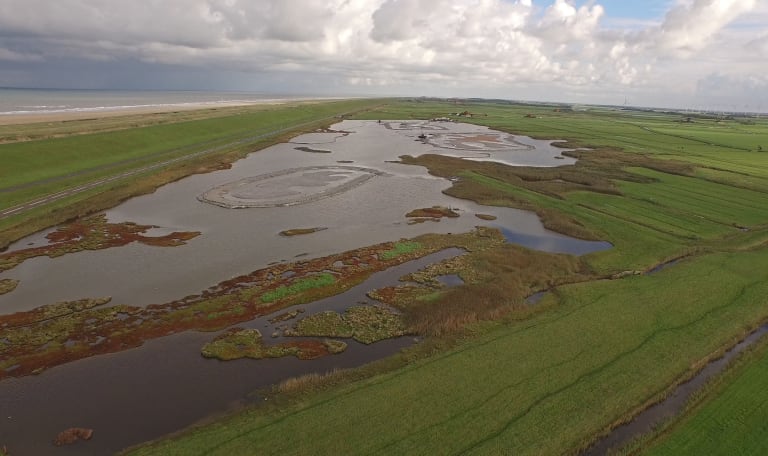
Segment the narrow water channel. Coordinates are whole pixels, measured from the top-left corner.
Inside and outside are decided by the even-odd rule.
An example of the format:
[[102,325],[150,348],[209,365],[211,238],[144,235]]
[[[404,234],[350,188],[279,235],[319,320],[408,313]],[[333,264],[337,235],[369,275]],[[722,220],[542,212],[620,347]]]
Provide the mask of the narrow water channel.
[[667,398],[643,411],[635,417],[630,422],[616,428],[609,434],[595,443],[592,447],[581,453],[584,456],[599,456],[606,455],[625,446],[634,440],[652,431],[657,426],[666,420],[674,417],[681,413],[689,399],[711,379],[716,375],[722,372],[736,356],[762,339],[768,332],[768,325],[763,325],[729,350],[721,357],[708,363],[699,373],[689,380],[679,385]]
[[[0,400],[2,415],[0,430],[0,445],[7,445],[14,455],[105,455],[183,428],[207,417],[259,402],[260,398],[252,396],[251,392],[291,377],[313,372],[327,372],[334,369],[354,367],[389,356],[417,342],[412,335],[365,345],[349,339],[347,350],[341,354],[308,361],[286,358],[257,360],[247,359],[225,362],[202,358],[200,348],[221,332],[205,333],[191,331],[150,341],[136,349],[84,359],[47,370],[42,375],[7,379],[0,383]],[[461,249],[449,249],[373,274],[369,279],[344,293],[309,304],[296,306],[276,312],[281,313],[297,308],[305,309],[301,317],[325,310],[341,311],[360,302],[370,302],[366,295],[369,290],[397,284],[399,277],[416,271],[429,264],[462,254]],[[54,447],[51,442],[60,431],[71,427],[84,427],[95,429],[94,439],[67,447]],[[278,343],[284,338],[268,339],[275,326],[267,320],[275,315],[268,315],[237,326],[261,329],[267,337],[266,343]]]

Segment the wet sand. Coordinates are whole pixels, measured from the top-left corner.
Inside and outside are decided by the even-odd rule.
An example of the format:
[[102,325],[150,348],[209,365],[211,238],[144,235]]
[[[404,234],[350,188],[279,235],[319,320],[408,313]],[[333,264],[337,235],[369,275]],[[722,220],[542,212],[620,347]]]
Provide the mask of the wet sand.
[[[111,117],[165,113],[185,111],[223,109],[246,106],[263,105],[276,105],[288,103],[318,101],[318,99],[308,98],[304,99],[270,99],[254,101],[232,101],[174,104],[151,106],[144,106],[126,107],[122,106],[87,109],[79,111],[52,112],[13,114],[6,114],[0,113],[0,125],[15,125],[36,123],[57,122],[80,120],[92,120]],[[324,102],[332,99],[323,99]]]

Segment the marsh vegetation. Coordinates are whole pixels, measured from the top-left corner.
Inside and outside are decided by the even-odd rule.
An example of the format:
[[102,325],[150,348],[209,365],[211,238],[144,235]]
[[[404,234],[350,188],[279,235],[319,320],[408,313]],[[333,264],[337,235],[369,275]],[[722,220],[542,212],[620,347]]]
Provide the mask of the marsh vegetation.
[[[565,139],[563,154],[576,164],[553,167],[517,166],[441,154],[403,156],[397,166],[425,167],[432,175],[450,180],[443,193],[487,207],[472,210],[478,217],[459,217],[482,225],[470,233],[422,235],[307,260],[279,263],[227,280],[192,296],[147,308],[65,303],[46,311],[67,322],[62,333],[39,315],[24,314],[25,324],[41,325],[39,333],[53,335],[44,341],[29,342],[32,352],[14,353],[0,374],[17,377],[52,364],[51,359],[75,359],[115,347],[135,346],[151,338],[192,329],[226,332],[212,338],[202,353],[218,359],[288,355],[309,358],[342,350],[342,338],[369,343],[407,333],[426,339],[399,354],[359,369],[311,375],[283,383],[266,404],[176,437],[135,450],[135,454],[193,453],[236,454],[264,447],[274,452],[320,454],[430,452],[437,448],[446,453],[554,454],[579,451],[663,397],[768,318],[763,298],[768,292],[768,159],[757,147],[768,142],[768,123],[702,119],[694,124],[680,123],[676,114],[656,113],[650,115],[593,108],[585,111],[554,111],[549,108],[478,102],[465,108],[485,115],[467,120],[495,128],[506,135],[525,134],[542,140]],[[350,309],[302,315],[290,308],[282,321],[294,320],[288,334],[322,339],[266,344],[258,331],[240,326],[253,318],[348,290],[373,273],[451,247],[461,248],[464,253],[405,276],[400,284],[369,290],[368,296],[396,309],[350,303]],[[494,219],[496,208],[518,208],[535,212],[549,230],[582,239],[609,241],[613,248],[578,256],[537,251],[509,243]],[[382,127],[408,135],[416,123],[456,110],[448,103],[394,100],[356,116],[363,119],[399,119]],[[763,398],[752,385],[762,376],[759,367],[746,368],[752,381],[724,381],[722,389],[712,387],[713,403],[722,395]],[[706,432],[706,425],[695,418],[659,437],[659,448],[680,448],[674,433]],[[721,405],[711,405],[713,420],[734,415]],[[456,275],[463,283],[447,288],[437,278]],[[451,208],[440,208],[441,225],[454,222]],[[412,217],[433,219],[436,208],[425,207]],[[742,420],[747,433],[759,428],[759,421]],[[765,355],[753,355],[743,366],[758,366]],[[530,296],[546,291],[534,307],[526,301]],[[680,257],[686,258],[649,274],[642,274]],[[715,447],[705,439],[698,450],[705,452]],[[353,427],[335,424],[355,416]]]
[[[447,341],[462,333],[473,335],[456,346],[400,368],[395,375],[377,374],[360,388],[323,386],[323,379],[306,380],[314,392],[308,400],[292,404],[292,412],[255,411],[139,452],[146,455],[167,448],[206,447],[224,454],[258,443],[279,451],[345,452],[352,449],[384,454],[402,451],[491,452],[500,448],[518,454],[563,453],[584,447],[664,395],[768,317],[760,298],[768,289],[768,280],[760,265],[768,260],[768,214],[763,203],[768,192],[768,160],[748,144],[766,140],[768,125],[708,121],[692,126],[680,124],[672,113],[643,116],[613,111],[555,112],[549,109],[481,103],[467,108],[488,115],[470,120],[502,130],[539,137],[568,139],[566,146],[592,149],[566,153],[579,158],[575,166],[549,169],[518,168],[436,155],[402,158],[403,163],[426,166],[431,173],[454,181],[447,193],[488,205],[517,207],[536,211],[548,228],[582,238],[609,240],[615,248],[579,258],[530,252],[508,244],[466,255],[440,272],[455,272],[467,283],[451,289],[391,287],[371,293],[378,299],[403,308],[411,330]],[[446,104],[393,102],[367,115],[374,118],[432,118],[446,113]],[[354,411],[367,411],[353,427],[332,430],[324,426],[329,416],[345,415]],[[287,442],[272,438],[299,424],[315,431],[304,440]],[[634,275],[683,255],[688,259],[650,275]],[[526,296],[549,289],[536,307],[523,305]],[[337,385],[340,374],[327,378],[326,385]],[[384,424],[394,419],[402,424],[395,429]],[[387,428],[386,434],[366,431]],[[396,391],[413,391],[405,398]]]

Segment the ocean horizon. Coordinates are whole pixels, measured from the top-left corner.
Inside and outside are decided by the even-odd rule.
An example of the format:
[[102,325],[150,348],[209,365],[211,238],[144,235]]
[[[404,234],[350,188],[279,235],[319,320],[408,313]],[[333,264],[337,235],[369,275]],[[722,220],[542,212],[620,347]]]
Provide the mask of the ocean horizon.
[[130,90],[64,89],[13,88],[0,88],[0,115],[50,114],[111,111],[150,108],[171,108],[177,106],[181,108],[192,106],[207,105],[262,103],[273,101],[332,98],[322,96],[234,91],[202,91]]

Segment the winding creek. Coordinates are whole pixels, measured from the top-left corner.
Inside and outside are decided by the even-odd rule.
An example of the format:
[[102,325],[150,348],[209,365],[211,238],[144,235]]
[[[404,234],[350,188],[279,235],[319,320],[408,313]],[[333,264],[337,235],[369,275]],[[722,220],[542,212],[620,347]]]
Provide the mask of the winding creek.
[[[107,212],[109,222],[129,221],[158,227],[146,234],[161,235],[174,231],[201,231],[201,235],[178,247],[160,248],[136,243],[104,250],[79,252],[55,258],[36,257],[0,274],[0,279],[20,280],[17,289],[0,297],[0,315],[7,315],[60,301],[112,296],[111,305],[144,306],[166,302],[198,292],[219,282],[272,264],[325,256],[373,244],[430,233],[461,233],[480,225],[500,228],[508,241],[543,251],[580,254],[611,248],[609,243],[577,240],[545,230],[535,214],[514,209],[482,206],[442,194],[451,182],[428,175],[424,168],[394,163],[400,155],[439,153],[498,161],[514,165],[553,166],[574,163],[549,142],[509,135],[478,126],[450,123],[343,121],[327,131],[298,136],[289,143],[274,145],[235,163],[231,169],[190,177],[165,186],[150,195],[134,198]],[[200,347],[218,334],[189,331],[148,341],[138,348],[79,360],[43,371],[40,375],[5,379],[0,382],[0,445],[7,445],[12,454],[106,454],[174,431],[206,418],[262,399],[251,394],[255,390],[301,374],[357,366],[392,354],[416,342],[413,337],[402,337],[365,345],[349,340],[346,352],[309,361],[290,358],[220,362],[200,357]],[[341,310],[361,302],[371,302],[364,292],[397,283],[399,277],[446,258],[461,254],[459,249],[449,249],[379,272],[342,294],[300,306],[307,315],[325,310]],[[451,207],[461,216],[410,225],[404,214],[415,208],[439,206]],[[95,428],[93,440],[68,447],[54,447],[51,442],[58,432],[73,426]],[[236,200],[259,200],[246,209],[233,209],[199,200],[200,196],[221,187]],[[45,231],[16,242],[9,251],[46,244]],[[259,329],[268,336],[275,327],[266,315],[239,325]],[[280,236],[280,231],[321,226],[322,230],[299,236]],[[272,176],[281,177],[277,189],[263,185]],[[485,222],[473,216],[480,212],[497,218]],[[455,276],[443,278],[447,286],[460,283]],[[427,141],[417,137],[426,130]]]

